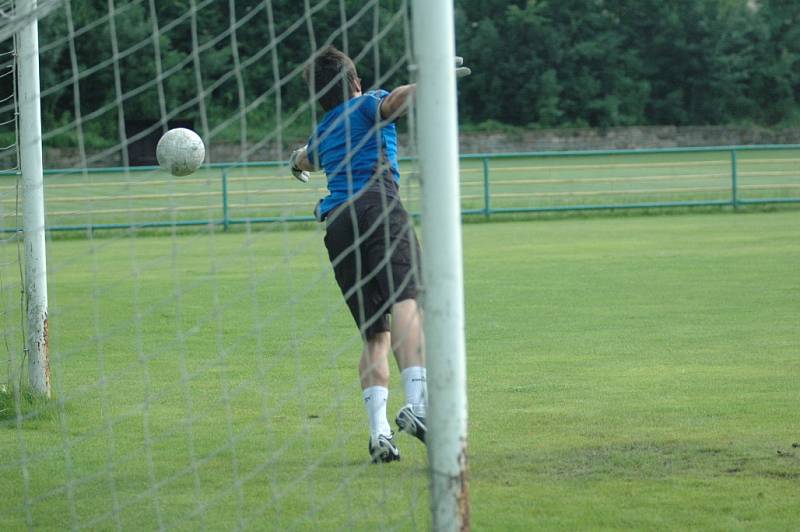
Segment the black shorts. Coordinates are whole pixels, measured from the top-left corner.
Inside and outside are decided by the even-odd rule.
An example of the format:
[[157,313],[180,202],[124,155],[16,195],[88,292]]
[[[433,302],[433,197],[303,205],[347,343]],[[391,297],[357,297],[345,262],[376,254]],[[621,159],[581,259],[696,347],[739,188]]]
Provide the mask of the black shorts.
[[378,333],[390,330],[389,316],[392,304],[408,299],[415,299],[419,296],[420,276],[420,249],[411,218],[398,198],[375,192],[368,192],[334,211],[328,218],[325,242],[337,282],[353,317],[362,335],[368,339]]

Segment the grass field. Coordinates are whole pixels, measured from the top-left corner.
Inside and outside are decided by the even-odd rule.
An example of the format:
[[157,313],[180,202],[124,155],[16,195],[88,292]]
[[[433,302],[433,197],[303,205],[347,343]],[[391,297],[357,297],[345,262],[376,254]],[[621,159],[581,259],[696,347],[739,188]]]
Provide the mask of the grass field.
[[[800,210],[770,212],[685,214],[678,216],[583,217],[464,225],[472,523],[475,530],[692,530],[796,530],[800,521],[800,335]],[[365,422],[356,373],[358,340],[329,270],[318,229],[114,238],[52,241],[49,249],[50,325],[56,402],[37,417],[22,421],[6,410],[0,419],[0,530],[137,529],[427,529],[429,521],[425,450],[417,441],[401,436],[402,462],[383,467],[367,464]],[[8,353],[19,352],[19,300],[15,245],[2,246],[4,331]],[[389,411],[400,408],[402,394],[395,374]]]
[[[732,197],[732,167],[730,150],[643,153],[606,153],[600,154],[497,157],[465,157],[461,162],[461,205],[466,211],[498,210],[586,208],[592,206],[701,202],[730,202]],[[206,168],[185,178],[175,178],[156,170],[138,169],[128,172],[94,170],[89,173],[54,171],[45,177],[45,194],[49,227],[69,227],[105,224],[170,224],[174,222],[242,221],[257,218],[309,217],[316,200],[325,194],[324,176],[316,173],[307,186],[292,179],[287,168],[273,163],[255,163],[250,166],[234,168]],[[739,200],[800,200],[800,149],[748,149],[737,152],[737,196]],[[0,179],[0,227],[13,228],[17,223],[15,175],[2,175]],[[419,181],[412,178],[415,167],[412,161],[402,163],[404,197],[411,211],[419,212]],[[484,163],[488,174],[488,187],[484,180]]]

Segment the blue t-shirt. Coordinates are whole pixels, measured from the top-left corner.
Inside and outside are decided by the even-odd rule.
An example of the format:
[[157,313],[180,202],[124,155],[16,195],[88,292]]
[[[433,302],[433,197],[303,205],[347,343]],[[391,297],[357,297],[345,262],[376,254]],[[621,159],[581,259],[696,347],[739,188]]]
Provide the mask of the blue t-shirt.
[[349,100],[328,111],[308,141],[308,158],[322,168],[326,174],[329,194],[321,202],[319,209],[322,217],[346,201],[364,188],[373,176],[390,171],[395,183],[399,183],[400,174],[397,159],[397,135],[395,123],[385,123],[381,118],[379,109],[381,102],[389,93],[384,90],[377,90]]

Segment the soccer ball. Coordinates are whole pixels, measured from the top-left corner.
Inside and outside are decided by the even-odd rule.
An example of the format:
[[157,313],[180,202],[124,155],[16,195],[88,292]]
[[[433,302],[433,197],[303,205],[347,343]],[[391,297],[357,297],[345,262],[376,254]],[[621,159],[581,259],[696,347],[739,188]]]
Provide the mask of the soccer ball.
[[197,170],[204,160],[205,154],[205,148],[201,138],[194,131],[184,128],[176,128],[168,131],[160,138],[156,150],[156,157],[161,168],[175,176],[186,176]]

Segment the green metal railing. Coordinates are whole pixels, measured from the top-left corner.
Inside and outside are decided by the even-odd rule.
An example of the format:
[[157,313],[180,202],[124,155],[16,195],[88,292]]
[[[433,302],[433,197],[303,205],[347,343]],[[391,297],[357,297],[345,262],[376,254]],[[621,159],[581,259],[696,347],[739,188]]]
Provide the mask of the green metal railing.
[[[742,146],[624,150],[540,152],[482,155],[465,155],[461,157],[462,161],[478,160],[482,163],[484,194],[483,207],[463,209],[463,214],[482,214],[487,217],[494,214],[511,213],[627,209],[714,206],[727,206],[736,207],[744,205],[779,203],[800,203],[800,145],[762,145],[758,146]],[[635,157],[656,156],[662,158],[673,155],[681,157],[680,164],[687,169],[708,161],[682,158],[687,155],[722,154],[729,156],[728,173],[723,179],[729,180],[729,193],[717,198],[692,198],[693,193],[703,190],[699,188],[685,188],[688,197],[675,200],[662,198],[654,201],[645,200],[624,202],[594,203],[579,203],[575,202],[559,205],[508,207],[497,206],[492,200],[492,177],[491,162],[518,159],[583,159],[613,157]],[[778,160],[752,157],[744,164],[751,165],[765,162],[780,165],[781,170],[761,173],[763,177],[769,176],[784,178],[779,182],[744,185],[752,189],[775,190],[785,193],[780,196],[766,196],[762,195],[746,198],[742,197],[739,174],[742,163],[736,155],[740,153],[755,154],[781,153],[789,155]],[[758,177],[759,172],[752,171],[750,177]],[[681,174],[675,174],[676,179],[682,178]],[[698,181],[704,176],[697,176]],[[651,191],[658,192],[658,188]]]
[[[709,206],[732,206],[778,203],[800,203],[800,145],[772,145],[601,151],[575,151],[464,155],[461,159],[461,201],[463,215],[491,216],[512,213]],[[212,163],[185,179],[168,176],[155,167],[109,168],[46,170],[45,191],[48,231],[85,231],[103,229],[213,225],[226,229],[238,224],[301,221],[313,221],[311,210],[319,197],[326,193],[321,175],[305,185],[293,180],[282,162]],[[0,232],[19,231],[19,211],[15,171],[0,172]],[[404,201],[412,212],[419,212],[419,183],[415,178],[416,160],[404,157],[401,161]]]

